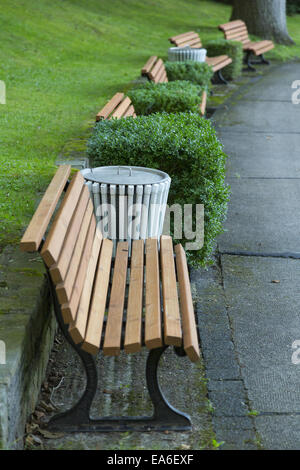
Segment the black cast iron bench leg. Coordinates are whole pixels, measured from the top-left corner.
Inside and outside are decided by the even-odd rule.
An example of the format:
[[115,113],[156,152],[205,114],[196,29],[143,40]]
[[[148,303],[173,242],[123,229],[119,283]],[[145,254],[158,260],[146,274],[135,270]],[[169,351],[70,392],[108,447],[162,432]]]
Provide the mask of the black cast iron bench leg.
[[247,66],[246,70],[255,72],[256,70],[254,66],[251,64],[256,64],[260,65],[261,64],[266,65],[270,65],[270,61],[266,60],[263,54],[261,54],[257,57],[259,57],[259,60],[251,60],[252,52],[250,51],[249,50],[246,54],[244,61],[244,62]]
[[224,77],[222,73],[221,69],[214,73],[214,75],[212,81],[213,84],[223,84],[227,85],[228,83],[228,82]]
[[[105,432],[116,431],[120,432],[129,431],[163,431],[167,430],[180,431],[186,431],[191,429],[191,424],[190,417],[186,414],[178,410],[168,403],[161,390],[158,380],[158,366],[160,358],[168,346],[164,346],[160,348],[154,349],[149,352],[146,365],[146,377],[149,394],[154,407],[154,413],[152,417],[145,416],[139,417],[106,417],[95,420],[90,418],[90,410],[98,385],[97,371],[94,358],[91,354],[87,353],[74,343],[68,332],[68,327],[63,323],[60,308],[52,282],[48,272],[48,279],[54,305],[54,309],[57,320],[62,332],[66,339],[77,353],[81,359],[85,369],[87,379],[86,388],[79,402],[72,408],[51,418],[47,425],[48,429],[53,431],[74,432]],[[175,352],[181,356],[185,355],[183,348],[175,348]]]

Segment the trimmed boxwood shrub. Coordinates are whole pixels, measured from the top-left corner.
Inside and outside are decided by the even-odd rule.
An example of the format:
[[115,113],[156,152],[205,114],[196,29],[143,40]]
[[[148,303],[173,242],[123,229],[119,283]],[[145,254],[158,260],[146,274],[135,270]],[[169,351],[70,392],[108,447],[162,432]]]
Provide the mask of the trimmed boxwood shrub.
[[219,39],[215,40],[209,41],[204,45],[207,50],[207,54],[212,57],[225,54],[232,58],[232,63],[221,70],[222,74],[224,78],[229,80],[234,79],[241,75],[243,63],[243,47],[242,42],[223,39]]
[[199,111],[199,106],[202,96],[203,88],[195,85],[187,81],[174,81],[176,82],[158,83],[149,82],[142,86],[129,91],[128,95],[132,101],[136,112],[139,115],[147,115],[155,112],[159,112],[163,111],[168,112],[179,112],[190,111],[195,112]]
[[213,71],[211,66],[204,62],[188,61],[166,61],[165,66],[168,78],[169,81],[182,80],[187,80],[201,86],[201,87],[205,87],[206,91],[209,91],[211,84],[211,79],[213,76]]
[[211,122],[194,113],[179,113],[173,114],[158,113],[148,116],[139,116],[135,118],[104,120],[97,123],[93,134],[88,143],[87,151],[95,166],[114,165],[126,165],[150,167],[159,169],[168,173],[172,179],[168,204],[204,204],[205,209],[204,240],[204,245],[199,251],[189,251],[187,255],[190,262],[195,265],[204,265],[210,261],[215,239],[223,231],[222,227],[226,213],[229,190],[224,180],[225,174],[225,163],[226,157]]

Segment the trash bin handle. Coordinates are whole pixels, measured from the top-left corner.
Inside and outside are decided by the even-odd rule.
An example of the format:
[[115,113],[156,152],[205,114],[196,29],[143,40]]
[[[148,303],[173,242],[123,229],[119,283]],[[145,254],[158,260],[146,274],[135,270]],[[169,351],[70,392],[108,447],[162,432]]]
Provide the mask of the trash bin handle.
[[120,169],[122,168],[128,170],[129,170],[129,176],[132,176],[132,168],[130,167],[122,166],[118,166],[118,175],[120,175]]

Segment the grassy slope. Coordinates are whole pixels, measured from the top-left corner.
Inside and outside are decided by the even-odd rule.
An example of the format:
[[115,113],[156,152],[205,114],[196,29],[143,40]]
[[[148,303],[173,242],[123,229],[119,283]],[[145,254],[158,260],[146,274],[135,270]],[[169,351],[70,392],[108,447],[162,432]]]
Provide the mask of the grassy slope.
[[[204,40],[222,36],[215,26],[229,18],[230,7],[212,2],[196,0],[142,0],[14,0],[1,0],[0,33],[0,79],[5,81],[7,89],[7,105],[0,105],[0,246],[18,239],[20,230],[26,224],[33,212],[37,192],[43,190],[54,171],[54,162],[65,142],[81,133],[85,122],[93,117],[96,111],[117,91],[126,89],[129,81],[138,76],[141,67],[151,54],[165,55],[169,44],[167,38],[171,35],[193,29],[199,30]],[[299,36],[299,45],[294,51],[300,50],[300,34],[296,27],[298,17],[290,19],[292,33]],[[283,55],[293,49],[280,50]]]

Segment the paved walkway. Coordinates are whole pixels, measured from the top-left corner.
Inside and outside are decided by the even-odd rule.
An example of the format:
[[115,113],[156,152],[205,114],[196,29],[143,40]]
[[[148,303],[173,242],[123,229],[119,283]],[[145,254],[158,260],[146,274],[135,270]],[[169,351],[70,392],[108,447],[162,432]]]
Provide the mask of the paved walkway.
[[300,449],[300,366],[292,363],[292,343],[300,338],[300,106],[291,103],[292,82],[300,78],[300,62],[272,68],[264,77],[257,78],[232,98],[229,106],[217,112],[214,118],[220,137],[229,156],[228,169],[228,182],[231,186],[232,193],[225,233],[219,238],[218,245],[220,256],[219,266],[199,278],[199,272],[194,276],[199,296],[198,311],[200,318],[201,339],[209,382],[210,398],[214,406],[214,424],[218,440],[225,441],[225,448],[246,449],[254,448],[277,449]]

